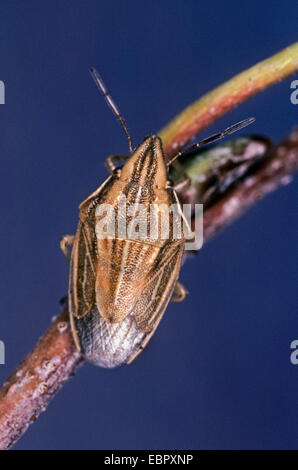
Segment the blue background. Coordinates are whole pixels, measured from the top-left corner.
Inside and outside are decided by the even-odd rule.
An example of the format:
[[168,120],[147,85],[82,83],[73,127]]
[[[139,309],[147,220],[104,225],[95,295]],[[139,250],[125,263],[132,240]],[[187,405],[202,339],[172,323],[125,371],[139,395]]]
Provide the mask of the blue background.
[[[0,296],[1,300],[0,337],[6,344],[6,366],[0,366],[0,379],[4,380],[30,350],[59,309],[58,300],[67,290],[68,265],[59,249],[60,235],[75,232],[79,202],[95,189],[107,175],[103,163],[107,154],[127,154],[127,143],[123,133],[91,81],[88,70],[93,65],[100,70],[125,117],[135,143],[140,142],[145,135],[156,132],[189,103],[235,74],[296,41],[298,9],[296,2],[156,0],[150,2],[77,0],[69,1],[2,0],[0,7],[0,78],[6,84],[6,104],[0,107],[1,137],[0,141],[1,261]],[[190,293],[183,304],[171,304],[155,336],[146,350],[131,366],[108,371],[87,364],[66,385],[17,445],[15,449],[175,449],[298,448],[298,367],[290,363],[290,342],[298,338],[297,265],[298,231],[297,180],[269,196],[202,250],[198,256],[185,264],[181,276]],[[257,120],[248,132],[264,133],[278,141],[296,124],[298,107],[289,102],[292,77],[245,103],[216,123],[204,136],[253,114]]]

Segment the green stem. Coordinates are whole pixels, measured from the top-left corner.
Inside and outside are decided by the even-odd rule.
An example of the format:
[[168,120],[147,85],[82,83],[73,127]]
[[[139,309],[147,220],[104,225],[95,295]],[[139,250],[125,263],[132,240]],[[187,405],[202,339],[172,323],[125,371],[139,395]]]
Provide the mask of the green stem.
[[225,83],[206,94],[175,117],[159,134],[163,141],[164,149],[167,156],[171,156],[199,133],[237,105],[271,85],[298,71],[298,42],[278,53],[237,75]]

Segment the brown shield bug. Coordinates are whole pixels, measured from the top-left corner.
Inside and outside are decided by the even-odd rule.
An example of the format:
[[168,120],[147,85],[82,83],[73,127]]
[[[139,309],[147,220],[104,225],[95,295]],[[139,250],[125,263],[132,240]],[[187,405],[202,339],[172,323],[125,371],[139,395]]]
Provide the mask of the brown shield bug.
[[[183,152],[179,152],[170,160],[166,161],[160,137],[153,135],[148,137],[134,150],[126,124],[97,71],[92,68],[91,75],[113,112],[119,120],[128,138],[130,155],[125,157],[111,156],[107,158],[106,165],[111,174],[79,207],[79,221],[76,235],[65,235],[61,242],[61,249],[69,259],[68,246],[72,246],[68,298],[71,325],[76,346],[87,359],[99,366],[109,368],[130,362],[143,350],[158,326],[170,300],[182,301],[187,292],[178,280],[185,242],[192,235],[186,222],[181,230],[182,210],[174,187],[168,179],[168,168]],[[183,153],[214,141],[234,132],[254,121],[251,117],[186,149]],[[166,216],[168,222],[166,238],[159,223],[162,216]],[[121,168],[115,163],[120,160],[125,161]],[[136,225],[141,226],[146,230],[136,230]],[[176,207],[176,214],[169,208]],[[125,209],[123,212],[123,200],[125,200]],[[181,183],[187,185],[189,180]]]

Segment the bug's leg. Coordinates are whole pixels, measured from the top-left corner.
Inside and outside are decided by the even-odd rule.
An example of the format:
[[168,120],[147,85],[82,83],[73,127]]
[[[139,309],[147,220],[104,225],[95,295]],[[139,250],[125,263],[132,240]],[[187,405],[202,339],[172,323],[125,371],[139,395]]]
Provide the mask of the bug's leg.
[[60,247],[63,253],[68,260],[69,262],[70,260],[70,253],[68,249],[68,247],[72,246],[73,245],[75,236],[73,235],[64,235],[61,240],[60,243]]
[[118,168],[118,165],[114,162],[121,160],[126,160],[130,157],[128,156],[123,156],[111,155],[107,157],[105,161],[105,165],[108,170],[111,174]]
[[175,286],[173,295],[170,301],[179,302],[183,301],[188,293],[187,289],[185,288],[181,282],[177,281]]
[[[187,239],[190,240],[194,239],[195,238],[195,234],[196,233],[192,232],[191,227],[182,210],[180,210],[180,215],[184,223],[185,232],[184,232]],[[180,207],[179,200],[177,195],[175,191],[174,194],[174,195],[179,208]]]
[[182,180],[178,182],[174,185],[174,190],[179,193],[180,192],[184,191],[189,188],[191,183],[191,179],[187,176],[184,176],[186,177]]
[[191,178],[188,176],[180,162],[176,161],[172,164],[172,168],[174,173],[174,179],[175,183],[173,187],[174,190],[178,193],[188,189],[191,183]]

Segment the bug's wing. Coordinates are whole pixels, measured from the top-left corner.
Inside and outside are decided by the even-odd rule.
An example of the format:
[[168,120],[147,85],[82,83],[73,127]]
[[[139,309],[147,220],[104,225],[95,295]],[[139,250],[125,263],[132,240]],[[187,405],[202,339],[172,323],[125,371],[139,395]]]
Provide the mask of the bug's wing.
[[143,290],[146,285],[148,276],[152,271],[152,266],[155,266],[155,262],[158,258],[161,248],[156,246],[143,243],[136,243],[130,240],[112,239],[106,239],[102,240],[97,240],[97,253],[98,259],[95,289],[96,293],[96,304],[101,316],[108,322],[115,323],[123,321],[132,311]]
[[138,328],[142,331],[149,332],[157,326],[171,298],[172,293],[179,275],[183,252],[184,243],[178,243],[176,244],[167,244],[161,251],[159,257],[159,261],[154,269],[147,277],[146,284],[134,308],[134,314]]
[[84,317],[92,308],[95,302],[95,262],[96,258],[93,231],[86,227],[86,223],[79,222],[79,223],[72,251],[70,270],[69,295],[69,305],[70,313],[79,318]]

